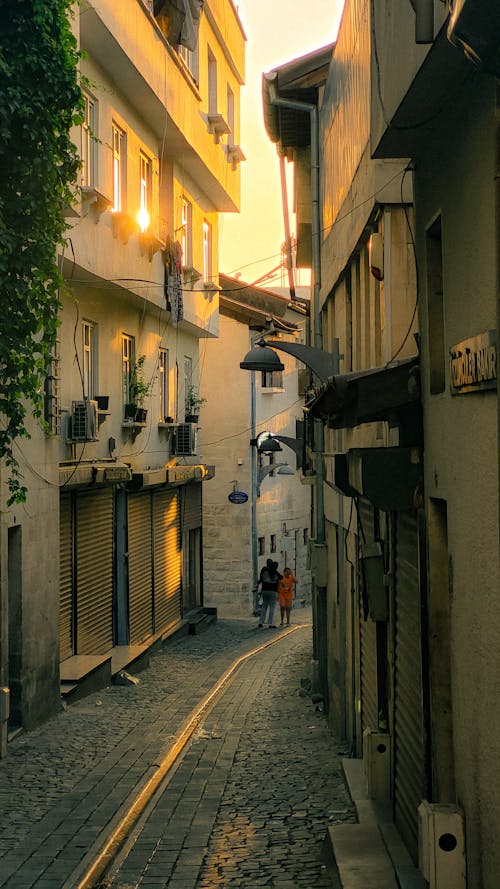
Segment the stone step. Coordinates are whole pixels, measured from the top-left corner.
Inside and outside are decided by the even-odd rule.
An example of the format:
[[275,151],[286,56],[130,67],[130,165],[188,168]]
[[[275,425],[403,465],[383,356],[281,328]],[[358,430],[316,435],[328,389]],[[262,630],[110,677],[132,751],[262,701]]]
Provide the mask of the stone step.
[[325,853],[326,860],[334,860],[343,889],[398,889],[392,862],[377,824],[362,824],[339,824],[328,827],[325,842],[326,846]]

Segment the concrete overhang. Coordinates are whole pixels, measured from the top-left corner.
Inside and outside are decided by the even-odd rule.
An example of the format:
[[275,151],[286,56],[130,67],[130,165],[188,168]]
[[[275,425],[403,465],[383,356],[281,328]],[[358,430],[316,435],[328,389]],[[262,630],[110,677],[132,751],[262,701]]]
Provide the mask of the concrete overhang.
[[[449,106],[453,94],[457,87],[472,72],[471,64],[447,39],[446,28],[444,25],[426,54],[420,67],[413,77],[394,112],[388,112],[389,120],[385,120],[378,111],[376,124],[372,112],[371,147],[373,158],[405,158],[414,156],[417,147],[420,142],[425,145],[429,127],[443,109]],[[373,77],[372,88],[372,107],[379,109],[380,100],[376,90],[376,81]]]
[[99,486],[131,482],[132,476],[132,471],[128,464],[120,463],[101,463],[97,461],[91,463],[69,464],[59,465],[59,487],[68,489],[84,487],[89,488]]
[[401,421],[411,420],[412,431],[415,436],[420,437],[420,399],[419,358],[418,356],[396,362],[388,366],[372,368],[367,370],[331,376],[306,404],[306,408],[312,415],[325,421],[330,428],[353,428],[364,423],[380,421],[386,421],[393,425],[400,425]]
[[346,454],[335,454],[335,487],[348,497],[362,496],[369,500],[374,506],[387,512],[417,508],[422,495],[423,475],[423,462],[422,453],[418,447],[391,447],[383,448],[350,449]]

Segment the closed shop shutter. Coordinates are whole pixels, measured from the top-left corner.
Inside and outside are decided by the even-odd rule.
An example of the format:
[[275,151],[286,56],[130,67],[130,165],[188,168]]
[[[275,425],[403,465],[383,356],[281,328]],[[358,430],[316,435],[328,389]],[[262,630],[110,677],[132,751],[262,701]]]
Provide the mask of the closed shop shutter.
[[64,493],[60,499],[60,627],[60,660],[62,661],[72,656],[74,652],[73,647],[73,521],[72,498],[71,493]]
[[421,601],[418,568],[418,535],[416,518],[408,513],[401,513],[397,515],[396,530],[395,624],[394,781],[395,822],[416,863],[418,856],[418,828],[417,809],[422,799],[426,797],[426,759],[423,705],[421,641]]
[[152,523],[152,501],[151,492],[146,493],[130,494],[128,498],[128,580],[129,606],[129,631],[131,644],[139,643],[152,634],[153,628]]
[[[364,620],[365,614],[365,605],[363,591],[363,583],[361,577],[359,586],[361,595],[360,604],[360,657],[361,665],[362,730],[369,729],[378,730],[378,709],[377,654],[377,631],[376,622],[370,619]],[[359,543],[374,541],[374,508],[369,501],[360,498],[358,503],[359,525]]]
[[187,484],[181,491],[182,503],[181,515],[182,517],[181,525],[183,530],[189,530],[201,527],[202,523],[202,482]]
[[162,490],[154,493],[153,498],[154,546],[154,618],[155,632],[162,631],[181,618],[181,556],[180,531],[180,507],[178,490]]
[[76,527],[77,617],[76,626],[77,654],[95,654],[104,653],[112,647],[113,641],[113,492],[111,488],[91,494],[78,494],[76,501]]

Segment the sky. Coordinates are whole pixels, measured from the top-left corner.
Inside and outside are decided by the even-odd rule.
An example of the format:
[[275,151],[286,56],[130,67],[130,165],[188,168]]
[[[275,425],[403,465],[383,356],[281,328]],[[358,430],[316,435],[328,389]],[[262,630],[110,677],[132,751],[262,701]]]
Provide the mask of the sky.
[[[285,241],[278,155],[265,130],[263,119],[261,85],[262,73],[328,44],[335,39],[344,0],[239,0],[235,0],[247,36],[246,51],[246,83],[241,92],[241,126],[240,143],[247,160],[241,164],[241,214],[223,214],[220,218],[220,271],[230,275],[241,275],[242,280],[252,283],[279,265],[281,245]],[[279,275],[262,282],[262,286],[280,286],[282,280]],[[290,232],[295,233],[295,224],[292,216]],[[293,195],[289,186],[289,201],[291,210]],[[291,184],[291,164],[288,179]]]

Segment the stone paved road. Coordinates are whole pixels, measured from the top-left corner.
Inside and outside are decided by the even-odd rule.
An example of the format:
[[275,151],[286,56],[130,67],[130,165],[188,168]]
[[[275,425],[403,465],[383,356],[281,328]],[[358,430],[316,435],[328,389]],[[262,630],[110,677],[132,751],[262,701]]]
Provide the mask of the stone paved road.
[[214,889],[218,887],[249,889],[272,887],[284,889],[331,889],[334,885],[322,862],[322,847],[328,823],[355,821],[353,807],[344,784],[338,749],[322,716],[307,697],[300,697],[301,678],[308,675],[311,646],[311,630],[299,630],[245,664],[201,727],[174,778],[145,821],[137,840],[111,881],[113,889],[136,889],[145,885],[154,889]]
[[[308,675],[311,642],[309,629],[297,631],[248,661],[197,733],[157,807],[163,824],[173,822],[169,837],[158,840],[163,854],[139,877],[141,886],[168,886],[173,889],[216,887],[323,886],[318,882],[306,882],[307,868],[319,868],[319,845],[329,820],[354,820],[353,810],[342,782],[339,758],[322,716],[308,699],[297,695],[301,676]],[[111,686],[72,706],[34,732],[18,738],[10,745],[8,757],[0,763],[0,885],[10,889],[58,889],[73,885],[70,878],[102,830],[107,831],[128,798],[140,788],[167,751],[180,725],[235,658],[253,648],[269,631],[257,631],[253,620],[220,620],[201,636],[178,638],[152,659],[150,668],[140,674],[140,686]],[[295,847],[309,850],[307,859],[283,883],[283,858]],[[145,830],[126,863],[131,866],[143,843],[149,861],[153,851]],[[283,758],[285,730],[292,726],[293,756]],[[168,865],[178,866],[174,879],[167,883]],[[255,831],[256,843],[249,846],[249,832]]]

